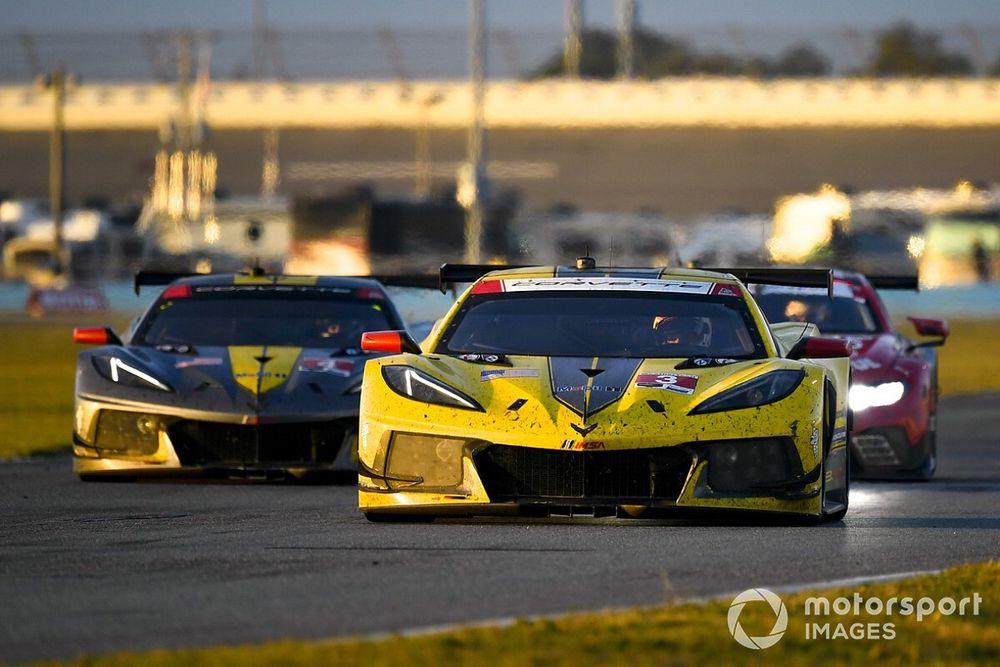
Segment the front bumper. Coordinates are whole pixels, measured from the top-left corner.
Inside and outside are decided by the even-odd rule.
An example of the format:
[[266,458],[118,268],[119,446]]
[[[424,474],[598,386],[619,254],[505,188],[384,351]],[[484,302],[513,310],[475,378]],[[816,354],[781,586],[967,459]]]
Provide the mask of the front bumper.
[[853,427],[850,440],[852,475],[861,478],[882,479],[896,477],[906,478],[908,474],[920,468],[925,461],[935,427],[936,411],[928,386],[922,382],[911,382],[903,396],[896,404],[872,407],[854,412]]
[[368,513],[422,513],[436,515],[457,515],[604,516],[624,513],[629,516],[690,508],[788,513],[816,516],[820,513],[820,465],[804,470],[793,439],[789,436],[691,443],[672,446],[584,451],[536,448],[421,434],[395,433],[390,436],[386,457],[370,466],[362,462],[359,469],[359,506]]
[[187,411],[181,414],[167,414],[157,405],[120,405],[77,399],[73,449],[76,474],[91,476],[184,474],[211,471],[245,473],[356,470],[357,417],[352,415],[313,415],[299,421],[284,419],[279,422],[266,422],[266,417],[249,419],[245,416]]
[[860,432],[852,433],[850,441],[851,448],[852,476],[863,479],[884,479],[899,476],[905,478],[924,464],[928,455],[929,435],[927,431],[913,441],[905,428],[898,426],[872,427]]

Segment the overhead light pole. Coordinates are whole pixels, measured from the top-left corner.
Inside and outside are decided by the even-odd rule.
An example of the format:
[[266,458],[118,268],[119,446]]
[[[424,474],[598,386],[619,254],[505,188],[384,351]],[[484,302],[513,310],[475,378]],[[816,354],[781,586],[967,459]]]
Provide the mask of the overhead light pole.
[[58,66],[50,72],[45,82],[46,87],[50,89],[53,97],[52,122],[50,133],[49,170],[49,191],[50,209],[53,225],[53,241],[54,273],[61,274],[68,268],[63,266],[63,217],[65,182],[65,121],[64,117],[67,77],[62,67]]
[[485,133],[484,124],[485,80],[486,61],[485,0],[469,0],[470,15],[469,36],[470,85],[472,96],[472,119],[467,136],[467,161],[462,173],[459,174],[458,199],[466,208],[465,245],[465,262],[479,264],[481,257],[483,218],[483,189],[485,185]]
[[634,31],[636,11],[635,0],[618,0],[618,31],[619,35],[618,46],[618,77],[627,81],[634,77]]
[[582,37],[583,15],[582,0],[565,0],[565,11],[566,31],[564,43],[563,68],[564,77],[579,78],[581,71]]

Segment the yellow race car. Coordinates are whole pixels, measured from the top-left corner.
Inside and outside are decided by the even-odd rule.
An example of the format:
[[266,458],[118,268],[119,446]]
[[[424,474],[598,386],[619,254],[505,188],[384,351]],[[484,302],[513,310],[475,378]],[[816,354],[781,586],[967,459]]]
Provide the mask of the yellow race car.
[[442,267],[442,282],[473,281],[420,347],[405,331],[367,332],[361,342],[365,351],[398,353],[369,361],[364,370],[359,425],[359,507],[370,521],[418,520],[442,516],[500,514],[532,516],[658,516],[690,510],[745,510],[829,520],[843,517],[848,507],[848,426],[849,348],[843,340],[820,337],[814,324],[769,324],[743,282],[832,286],[830,271],[766,269],[725,272],[700,270],[597,268],[591,258],[579,258],[575,266],[506,268],[463,265]]

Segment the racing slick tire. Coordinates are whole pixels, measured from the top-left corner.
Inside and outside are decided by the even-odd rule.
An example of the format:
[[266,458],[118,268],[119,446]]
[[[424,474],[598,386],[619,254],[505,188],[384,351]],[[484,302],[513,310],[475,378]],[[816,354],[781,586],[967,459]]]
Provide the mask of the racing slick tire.
[[936,471],[937,461],[937,394],[938,390],[937,381],[937,369],[935,366],[931,394],[934,398],[934,402],[929,419],[928,428],[921,442],[921,448],[925,453],[920,465],[914,470],[913,479],[919,481],[927,481],[931,479]]
[[925,452],[920,465],[913,470],[902,474],[902,478],[917,481],[929,481],[933,477],[936,470],[937,461],[936,448],[936,422],[933,427],[929,427],[921,441],[919,448]]

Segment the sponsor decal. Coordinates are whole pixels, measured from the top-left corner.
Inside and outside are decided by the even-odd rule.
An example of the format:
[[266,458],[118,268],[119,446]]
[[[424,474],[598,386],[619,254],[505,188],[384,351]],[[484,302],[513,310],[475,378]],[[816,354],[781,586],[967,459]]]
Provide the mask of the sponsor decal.
[[259,396],[279,386],[288,379],[301,352],[301,348],[280,346],[231,346],[229,350],[230,363],[233,375],[238,384],[253,394]]
[[677,393],[689,395],[694,393],[698,380],[698,376],[693,375],[670,373],[642,373],[637,376],[635,386],[647,388],[663,389]]
[[353,293],[353,288],[325,286],[318,286],[281,283],[274,284],[267,282],[263,284],[243,284],[196,286],[193,290],[194,294],[211,293],[237,293],[256,292],[282,294],[349,294]]
[[536,369],[496,369],[494,370],[485,370],[481,372],[481,381],[491,381],[497,379],[530,378],[535,378],[539,377],[539,371]]
[[602,450],[606,449],[604,441],[584,441],[564,440],[561,446],[561,449],[569,450],[586,451]]
[[716,284],[708,282],[662,279],[591,277],[567,277],[559,278],[511,279],[501,281],[505,292],[541,291],[637,291],[671,293],[706,294]]
[[305,372],[321,372],[333,374],[346,377],[351,375],[355,367],[355,362],[350,360],[324,358],[304,358],[299,362],[298,370]]
[[272,275],[257,276],[237,274],[234,278],[234,285],[268,285],[291,286],[315,286],[318,281],[318,277],[314,276],[294,276]]
[[45,288],[33,288],[29,294],[26,307],[29,314],[35,317],[50,313],[102,312],[108,310],[108,302],[103,292],[99,288],[68,287],[63,289]]
[[[851,367],[856,370],[863,371],[878,369],[883,366],[879,363],[866,357],[860,357],[851,360]],[[854,346],[852,343],[852,349]]]
[[[762,295],[778,294],[785,295],[798,295],[807,296],[811,295],[827,297],[828,293],[827,288],[815,287],[785,286],[770,285],[762,285],[758,287],[758,293]],[[833,295],[836,297],[854,298],[854,293],[849,282],[834,280],[833,285]]]
[[588,390],[596,392],[611,392],[620,393],[624,391],[623,387],[604,385],[595,385],[597,384],[589,386],[585,385],[577,385],[557,386],[554,390],[558,393],[584,391]]
[[709,293],[712,295],[736,297],[740,297],[741,296],[739,288],[734,285],[722,283],[714,283]]
[[216,357],[193,357],[195,358],[179,360],[175,364],[175,368],[182,369],[190,367],[205,366],[218,366],[223,364],[223,359]]
[[625,358],[560,357],[554,357],[549,359],[551,387],[555,399],[572,410],[586,420],[589,416],[621,399],[632,378],[643,359]]
[[847,437],[847,429],[843,427],[835,429],[832,438],[832,444],[838,444],[846,441]]
[[866,337],[854,336],[846,336],[842,338],[848,343],[852,351],[862,349],[865,345],[868,339]]

